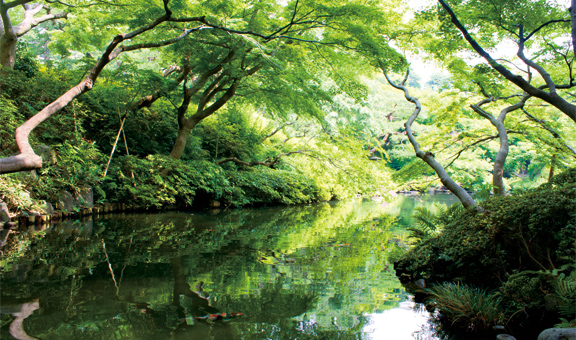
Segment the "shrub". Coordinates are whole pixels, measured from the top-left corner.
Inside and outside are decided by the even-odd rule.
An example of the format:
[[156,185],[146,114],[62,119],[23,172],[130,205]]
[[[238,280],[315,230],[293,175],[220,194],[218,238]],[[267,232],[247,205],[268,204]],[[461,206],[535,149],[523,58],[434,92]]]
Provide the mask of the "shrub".
[[287,171],[281,170],[275,170],[267,168],[260,168],[242,172],[232,171],[227,172],[226,175],[231,187],[226,193],[225,200],[234,206],[266,204],[297,204],[314,202],[319,200],[319,193],[320,191],[313,181],[302,175]]
[[565,306],[573,307],[575,292],[573,275],[564,279],[574,267],[574,256],[576,252],[575,230],[576,220],[576,169],[570,169],[537,188],[505,197],[494,197],[482,202],[482,212],[471,209],[452,214],[448,220],[444,215],[445,227],[439,235],[424,239],[404,255],[395,265],[398,275],[408,275],[415,279],[425,278],[429,283],[449,281],[457,281],[500,291],[501,302],[510,312],[522,310],[527,312],[516,318],[526,326],[534,323],[529,318],[548,312],[547,317],[553,318],[559,314],[571,320],[575,317],[574,307],[569,310]]
[[228,183],[221,168],[214,164],[206,161],[183,162],[166,156],[149,156],[143,159],[132,156],[123,156],[118,158],[110,170],[103,187],[109,201],[128,203],[145,207],[154,206],[158,208],[167,205],[176,205],[189,208],[192,204],[198,191],[209,194],[215,198],[221,197]]
[[435,286],[429,290],[430,295],[429,299],[433,302],[434,306],[440,310],[454,326],[475,332],[483,332],[488,330],[497,325],[501,325],[504,321],[504,312],[502,312],[502,307],[501,298],[495,293],[490,293],[482,289],[469,286],[465,284],[444,283]]
[[[501,281],[518,270],[531,270],[552,269],[570,263],[576,251],[575,242],[566,241],[561,235],[572,235],[576,216],[576,170],[572,169],[546,184],[536,189],[504,197],[494,197],[481,203],[484,213],[471,209],[454,215],[448,220],[442,233],[435,237],[423,240],[418,246],[411,249],[397,264],[398,272],[408,273],[416,279],[422,278],[438,282],[460,280],[491,288],[498,288]],[[557,252],[562,244],[563,249]]]

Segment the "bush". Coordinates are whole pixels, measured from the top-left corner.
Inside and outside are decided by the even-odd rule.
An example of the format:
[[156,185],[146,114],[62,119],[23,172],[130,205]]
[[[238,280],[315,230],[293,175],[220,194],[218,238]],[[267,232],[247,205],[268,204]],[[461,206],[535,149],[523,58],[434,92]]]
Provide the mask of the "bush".
[[228,183],[221,168],[214,164],[206,161],[183,162],[166,156],[149,156],[143,159],[132,156],[123,156],[118,158],[110,170],[103,187],[109,201],[116,202],[128,203],[144,207],[154,206],[158,208],[168,205],[177,205],[183,207],[191,207],[198,192],[202,192],[210,195],[215,198],[221,197]]
[[556,313],[561,312],[572,321],[575,312],[567,313],[564,307],[574,302],[574,280],[561,281],[575,266],[576,242],[574,238],[576,221],[576,169],[570,169],[537,188],[505,197],[493,197],[481,203],[482,212],[471,209],[452,214],[450,219],[446,219],[442,233],[425,239],[407,252],[395,265],[398,275],[408,275],[415,279],[425,278],[429,283],[440,282],[461,282],[500,291],[503,305],[511,311],[528,310],[541,312],[523,314],[542,315],[542,311]]
[[460,280],[491,288],[497,288],[502,280],[517,270],[531,270],[552,269],[552,265],[558,267],[571,262],[569,258],[574,256],[576,249],[575,242],[566,241],[561,235],[572,235],[576,216],[576,169],[572,169],[550,182],[536,189],[504,197],[494,197],[482,203],[483,213],[472,209],[453,215],[440,235],[424,240],[416,247],[410,250],[397,265],[399,271],[413,275],[414,279],[423,278],[438,282]]
[[502,312],[501,299],[494,293],[490,293],[485,290],[472,287],[464,284],[445,283],[435,286],[429,290],[430,296],[429,300],[451,321],[453,325],[474,332],[484,332],[491,329],[493,326],[500,325],[504,322],[504,313]]
[[79,189],[85,187],[93,187],[97,192],[103,178],[104,166],[105,158],[93,144],[82,140],[78,140],[53,146],[56,153],[57,163],[49,165],[44,162],[43,168],[38,171],[38,176],[36,180],[29,180],[27,184],[30,191],[34,193],[35,198],[54,202],[59,199],[58,194],[64,190],[74,193]]
[[260,168],[242,172],[232,171],[227,172],[226,175],[230,184],[230,188],[226,193],[224,199],[233,206],[268,204],[293,204],[310,203],[319,200],[320,191],[313,181],[302,175],[287,171],[281,170],[275,170],[267,168]]

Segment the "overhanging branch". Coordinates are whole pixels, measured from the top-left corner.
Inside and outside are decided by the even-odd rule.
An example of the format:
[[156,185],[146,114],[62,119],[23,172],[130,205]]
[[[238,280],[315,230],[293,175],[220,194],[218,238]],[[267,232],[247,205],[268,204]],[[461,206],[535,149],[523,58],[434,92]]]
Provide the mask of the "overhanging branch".
[[311,154],[310,155],[311,150],[300,149],[302,150],[293,151],[285,153],[280,154],[273,159],[270,157],[263,161],[258,161],[246,162],[239,159],[235,157],[230,157],[220,160],[215,164],[221,165],[228,162],[235,162],[235,163],[250,167],[257,166],[264,166],[271,167],[278,163],[281,159],[283,157],[295,154],[303,154],[310,157],[317,158]]

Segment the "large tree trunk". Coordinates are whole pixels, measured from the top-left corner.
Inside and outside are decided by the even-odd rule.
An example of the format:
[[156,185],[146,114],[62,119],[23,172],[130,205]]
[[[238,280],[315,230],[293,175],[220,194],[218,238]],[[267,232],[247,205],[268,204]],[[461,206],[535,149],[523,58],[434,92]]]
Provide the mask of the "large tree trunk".
[[188,136],[189,136],[192,129],[196,124],[195,123],[192,127],[191,124],[186,124],[178,130],[178,134],[172,150],[169,155],[172,158],[177,160],[181,158],[185,150],[186,145]]
[[[28,5],[32,0],[21,0],[8,3],[0,2],[0,65],[4,67],[14,68],[16,57],[16,49],[18,38],[29,32],[34,27],[46,21],[58,19],[67,18],[68,13],[64,12],[54,14],[50,13],[50,9],[41,4],[33,5]],[[13,25],[8,14],[9,9],[22,4],[24,8],[24,17],[19,24]],[[49,13],[39,17],[34,17],[44,9]]]
[[17,35],[12,32],[1,34],[0,39],[0,65],[3,67],[7,67],[13,70],[15,63],[17,39]]
[[[167,7],[169,0],[163,0],[166,13],[161,17],[148,24],[137,29],[129,33],[116,35],[103,54],[86,77],[80,83],[69,90],[63,95],[40,111],[21,126],[16,129],[15,138],[20,151],[19,155],[4,158],[0,158],[0,174],[22,171],[41,168],[42,164],[41,158],[35,154],[28,140],[29,135],[34,128],[67,105],[75,98],[85,92],[91,90],[101,72],[108,63],[116,58],[120,53],[145,48],[164,46],[177,41],[195,30],[187,30],[178,37],[164,41],[145,44],[137,44],[129,46],[119,45],[124,41],[129,40],[147,31],[152,29],[169,19],[171,15],[171,11]],[[7,18],[6,11],[0,11],[5,27]],[[3,0],[0,4],[4,4]]]

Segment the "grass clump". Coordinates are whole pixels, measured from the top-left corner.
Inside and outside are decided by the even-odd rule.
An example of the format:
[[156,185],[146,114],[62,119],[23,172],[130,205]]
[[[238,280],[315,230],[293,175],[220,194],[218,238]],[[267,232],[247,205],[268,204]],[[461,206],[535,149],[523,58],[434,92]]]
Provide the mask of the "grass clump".
[[502,300],[497,293],[492,293],[483,289],[459,283],[445,283],[433,286],[429,291],[429,301],[455,326],[471,332],[484,332],[489,330],[494,326],[502,324],[505,320],[505,314],[502,310]]

